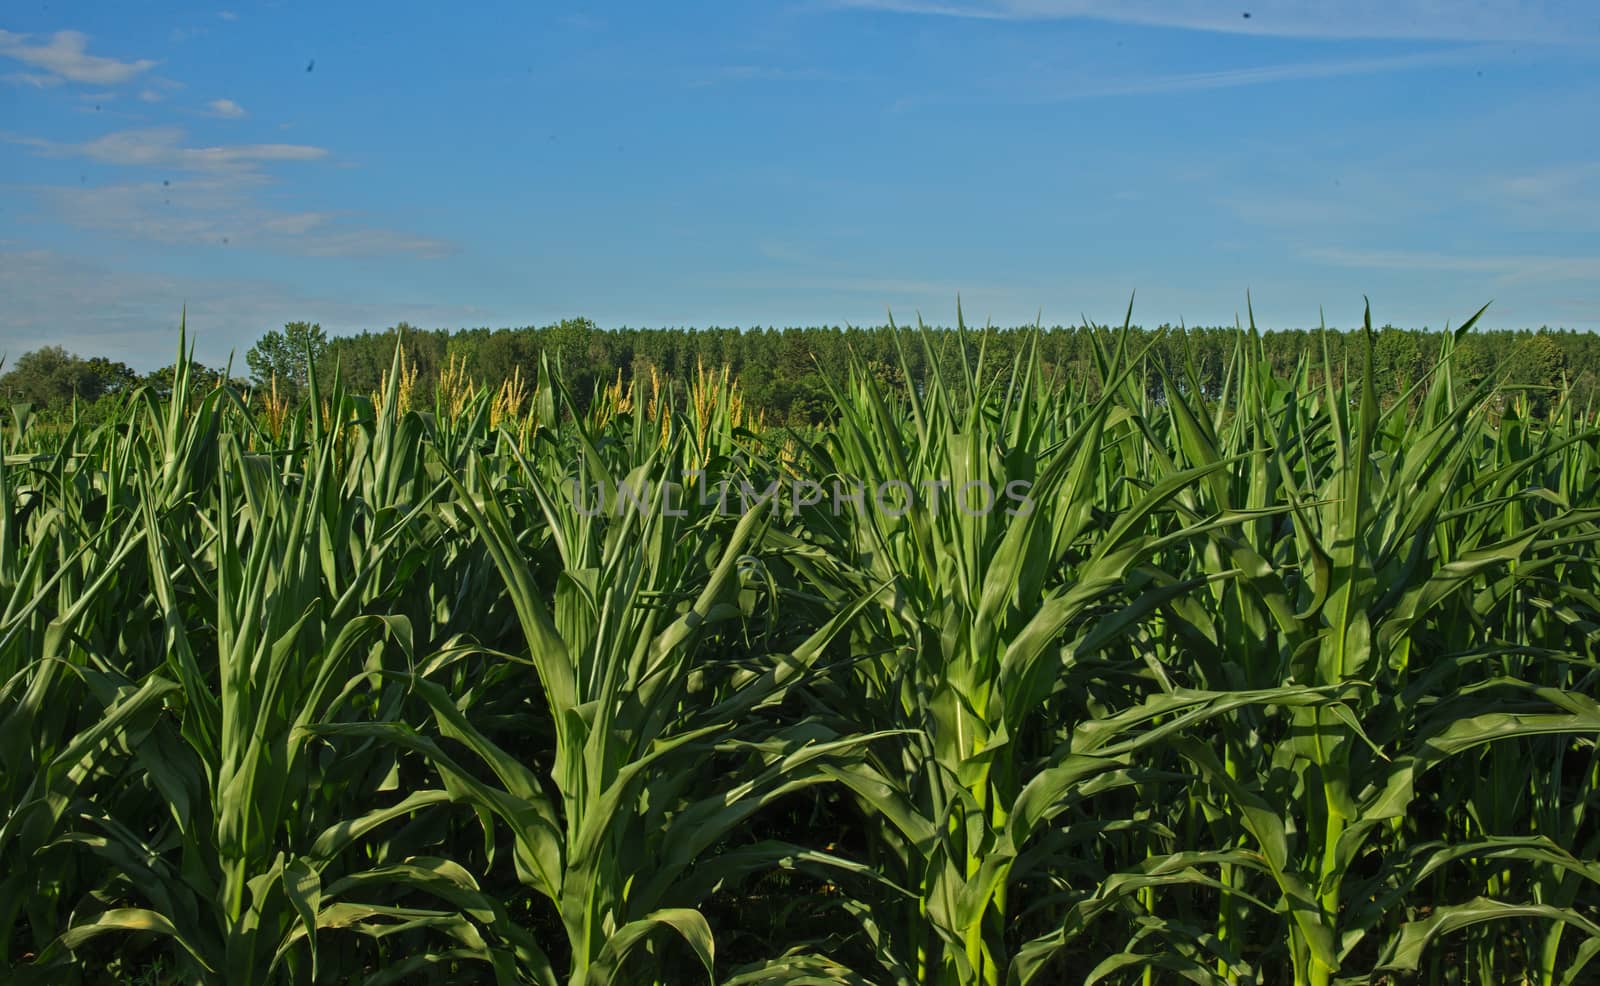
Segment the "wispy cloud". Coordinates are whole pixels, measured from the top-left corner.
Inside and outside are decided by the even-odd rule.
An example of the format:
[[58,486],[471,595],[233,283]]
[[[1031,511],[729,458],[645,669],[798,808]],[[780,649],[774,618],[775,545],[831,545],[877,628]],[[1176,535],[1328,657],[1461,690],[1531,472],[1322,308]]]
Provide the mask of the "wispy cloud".
[[882,304],[906,312],[927,305],[929,310],[954,304],[957,298],[976,302],[967,313],[981,312],[1029,296],[1037,297],[1036,286],[992,279],[979,284],[954,278],[947,280],[914,277],[864,276],[846,271],[828,260],[816,261],[805,246],[767,241],[757,244],[758,253],[775,264],[766,270],[707,275],[705,287],[721,292],[759,291],[804,298],[825,295],[839,295],[870,299],[870,310],[881,311]]
[[1571,230],[1600,234],[1600,162],[1578,162],[1555,165],[1502,178],[1479,190],[1482,200],[1500,203],[1508,217],[1525,228],[1553,230]]
[[269,163],[317,161],[328,156],[326,148],[304,145],[276,143],[226,145],[203,147],[184,147],[184,132],[178,128],[163,127],[119,131],[82,143],[62,143],[36,137],[8,136],[9,141],[30,147],[40,154],[58,157],[84,157],[103,164],[129,166],[162,167],[195,172],[250,171]]
[[1502,54],[1501,46],[1476,45],[1470,47],[1402,55],[1355,59],[1326,60],[1273,64],[1195,73],[1179,73],[1127,79],[1122,81],[1085,80],[1081,85],[1036,90],[1033,99],[1049,101],[1112,95],[1132,95],[1219,89],[1277,83],[1392,73],[1456,64],[1479,62]]
[[606,26],[606,21],[599,17],[588,13],[572,13],[558,17],[558,23],[572,30],[587,32],[593,32],[603,30]]
[[693,80],[690,85],[696,87],[703,87],[722,83],[745,82],[829,82],[842,81],[846,78],[837,72],[811,67],[789,67],[755,64],[740,64],[719,67]]
[[230,22],[237,21],[238,19],[238,14],[231,10],[221,10],[217,15],[219,19]]
[[41,72],[20,74],[17,78],[36,84],[35,79],[48,79],[98,85],[116,85],[128,82],[156,65],[157,61],[146,59],[128,61],[88,54],[88,36],[76,31],[59,31],[45,41],[35,41],[31,35],[0,30],[0,55],[20,62]]
[[241,119],[248,115],[241,105],[230,99],[217,99],[209,102],[206,107],[209,115],[216,117],[230,119]]
[[27,189],[54,219],[79,229],[117,238],[176,245],[212,245],[316,257],[394,255],[438,257],[454,252],[454,245],[432,237],[365,225],[343,212],[284,208],[268,204],[263,194],[276,183],[267,170],[275,165],[316,162],[330,157],[326,149],[309,145],[268,143],[188,147],[183,130],[174,127],[118,131],[83,143],[61,143],[40,138],[0,134],[3,138],[52,157],[77,157],[108,165],[153,171],[161,178],[99,185],[35,186]]
[[1446,5],[1433,0],[1357,0],[1333,5],[1317,0],[1245,0],[1233,6],[1206,0],[929,0],[832,0],[832,6],[919,15],[998,20],[1051,20],[1086,19],[1159,27],[1283,37],[1571,42],[1600,40],[1600,24],[1586,5],[1530,0],[1460,0]]
[[1506,179],[1502,185],[1508,194],[1526,200],[1537,200],[1553,198],[1562,199],[1580,192],[1587,186],[1600,179],[1600,162],[1584,162],[1572,164],[1565,164],[1547,168]]
[[1600,256],[1533,255],[1529,254],[1483,255],[1452,254],[1424,251],[1348,249],[1330,247],[1307,250],[1304,255],[1310,259],[1336,266],[1369,269],[1428,271],[1482,274],[1501,284],[1525,283],[1539,281],[1600,280]]
[[40,73],[18,72],[6,74],[3,78],[7,81],[36,88],[52,88],[61,84],[64,80],[59,76]]
[[54,219],[88,232],[124,239],[184,246],[207,245],[313,257],[382,256],[408,255],[434,259],[455,252],[453,243],[402,231],[363,225],[337,211],[279,209],[263,204],[258,193],[271,182],[263,176],[221,174],[174,180],[122,183],[98,186],[42,186],[29,189]]
[[1223,196],[1217,202],[1247,224],[1291,229],[1312,227],[1361,226],[1373,223],[1372,211],[1364,207],[1366,203],[1353,202],[1346,196],[1281,193],[1254,193],[1248,196]]

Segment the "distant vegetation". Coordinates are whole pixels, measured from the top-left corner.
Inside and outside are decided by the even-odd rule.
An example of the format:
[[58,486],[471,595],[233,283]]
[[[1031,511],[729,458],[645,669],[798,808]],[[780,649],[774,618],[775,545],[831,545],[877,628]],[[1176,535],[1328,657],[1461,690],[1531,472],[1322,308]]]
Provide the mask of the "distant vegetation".
[[[658,375],[682,381],[702,367],[728,370],[740,383],[749,407],[770,424],[821,424],[834,410],[823,372],[858,360],[894,389],[906,382],[891,328],[605,329],[581,317],[542,327],[505,329],[423,330],[403,324],[383,331],[330,337],[316,324],[298,322],[264,334],[234,373],[264,391],[276,381],[280,396],[294,400],[305,382],[307,351],[315,358],[325,388],[338,371],[352,391],[376,390],[401,333],[422,400],[432,400],[435,384],[447,370],[496,390],[515,374],[531,378],[541,351],[558,358],[565,386],[583,408],[600,388]],[[1589,332],[1541,329],[1469,332],[1460,341],[1455,355],[1457,379],[1474,385],[1498,371],[1503,388],[1532,388],[1536,410],[1565,388],[1575,408],[1588,408],[1600,394],[1600,336]],[[171,368],[141,376],[120,362],[76,356],[53,346],[22,355],[0,379],[0,398],[44,409],[122,392],[138,383],[171,380]],[[1152,397],[1161,397],[1157,365],[1180,377],[1191,353],[1200,387],[1209,395],[1219,394],[1239,337],[1234,328],[1167,329],[1154,344],[1144,382]],[[1438,352],[1438,332],[1384,326],[1374,334],[1373,386],[1381,402],[1391,401],[1426,377]],[[1082,329],[1055,327],[1040,334],[1039,357],[1044,373],[1092,391],[1098,385],[1092,342]],[[1282,330],[1262,333],[1262,350],[1273,373],[1287,374],[1311,350],[1322,356],[1323,335],[1316,330]],[[986,344],[993,368],[1008,365],[1031,332],[1006,328],[989,334],[970,331],[965,344],[969,360]],[[1361,332],[1331,330],[1325,340],[1334,366],[1356,365]],[[952,375],[963,359],[950,328],[931,329],[943,371]],[[919,386],[925,386],[929,367],[920,345],[905,352],[905,368]],[[1141,348],[1161,330],[1132,329],[1130,343]],[[194,378],[214,381],[222,370],[196,366]]]

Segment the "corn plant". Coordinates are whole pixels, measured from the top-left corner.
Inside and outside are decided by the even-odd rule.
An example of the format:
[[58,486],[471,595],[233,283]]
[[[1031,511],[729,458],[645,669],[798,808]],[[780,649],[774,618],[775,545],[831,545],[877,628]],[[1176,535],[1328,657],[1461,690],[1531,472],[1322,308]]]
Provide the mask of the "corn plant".
[[[733,524],[696,501],[665,466],[674,459],[704,463],[706,432],[687,446],[688,428],[664,431],[642,423],[646,441],[603,452],[574,414],[570,450],[547,430],[530,462],[504,434],[495,459],[510,471],[492,474],[483,456],[470,457],[452,503],[501,574],[525,640],[526,654],[504,654],[534,677],[549,732],[548,764],[517,757],[472,720],[470,708],[432,681],[418,679],[412,685],[430,707],[439,736],[460,744],[495,780],[486,786],[463,764],[432,743],[424,748],[444,783],[481,814],[509,826],[517,877],[553,907],[566,940],[557,960],[544,951],[529,952],[524,970],[535,982],[584,984],[659,981],[663,935],[681,940],[709,977],[715,971],[714,936],[696,905],[715,889],[765,865],[850,865],[795,845],[766,842],[713,852],[740,823],[775,800],[824,781],[821,765],[846,760],[864,739],[838,735],[809,717],[786,723],[769,715],[842,623],[827,624],[777,660],[755,656],[709,661],[727,645],[719,626],[740,618],[736,597],[756,561],[747,553],[767,515],[753,508]],[[781,977],[814,967],[815,957],[785,955],[743,977]],[[555,549],[549,576],[527,563],[532,548],[518,531],[547,535]],[[583,468],[565,477],[555,463],[572,453]],[[424,749],[395,725],[395,742]],[[554,581],[553,603],[546,603],[544,580]]]
[[1571,399],[1464,382],[1454,353],[1471,324],[1441,336],[1433,367],[1386,403],[1373,383],[1369,341],[1336,360],[1325,344],[1274,370],[1254,327],[1240,328],[1219,388],[1208,389],[1183,340],[1085,326],[1089,375],[1053,373],[1033,333],[996,360],[988,333],[901,333],[899,362],[823,367],[834,390],[828,423],[801,431],[765,427],[726,369],[611,383],[580,406],[553,355],[491,389],[452,362],[424,405],[403,339],[377,393],[351,393],[337,367],[314,369],[297,401],[194,379],[184,346],[169,382],[56,418],[13,407],[0,426],[0,956],[6,981],[45,983],[164,978],[185,983],[867,984],[1210,983],[1214,984],[1587,983],[1600,953],[1600,563],[1600,432]]

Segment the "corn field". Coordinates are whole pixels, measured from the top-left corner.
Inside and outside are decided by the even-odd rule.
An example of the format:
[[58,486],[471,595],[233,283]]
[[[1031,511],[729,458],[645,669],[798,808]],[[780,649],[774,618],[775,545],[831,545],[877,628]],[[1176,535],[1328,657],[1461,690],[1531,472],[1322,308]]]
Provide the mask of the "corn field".
[[[1004,366],[985,359],[983,333],[962,333],[961,375],[829,366],[835,412],[826,428],[793,432],[752,421],[726,372],[568,393],[555,358],[493,391],[450,370],[431,406],[414,406],[403,344],[379,394],[313,384],[297,402],[191,379],[182,351],[169,391],[137,390],[103,421],[43,429],[22,408],[6,415],[0,481],[0,979],[20,983],[894,984],[1573,984],[1600,981],[1600,673],[1600,439],[1591,410],[1560,402],[1536,418],[1525,395],[1458,383],[1450,355],[1460,333],[1437,336],[1436,367],[1398,400],[1379,405],[1369,369],[1307,351],[1294,374],[1273,375],[1252,332],[1240,332],[1220,393],[1168,374],[1120,332],[1089,327],[1099,362],[1096,386],[1056,380],[1029,346]],[[921,491],[1026,485],[1027,509],[837,503],[838,482]],[[689,492],[708,475],[758,493],[747,510]],[[804,481],[831,493],[801,509],[781,491]],[[905,350],[934,343],[904,329]]]

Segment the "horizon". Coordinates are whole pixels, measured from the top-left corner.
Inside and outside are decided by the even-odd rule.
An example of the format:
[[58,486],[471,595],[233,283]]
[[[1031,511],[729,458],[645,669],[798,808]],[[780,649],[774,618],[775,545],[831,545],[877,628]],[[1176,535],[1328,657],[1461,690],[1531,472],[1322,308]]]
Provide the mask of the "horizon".
[[1135,323],[1226,327],[1245,319],[1247,291],[1262,331],[1359,325],[1365,295],[1377,324],[1443,331],[1490,302],[1483,329],[1600,329],[1600,136],[1581,124],[1600,100],[1600,16],[1576,3],[1472,2],[1441,15],[1425,0],[1324,9],[1303,0],[1247,1],[1228,9],[1187,0],[950,0],[796,0],[749,5],[709,4],[440,11],[416,3],[321,9],[237,3],[15,10],[0,19],[0,289],[0,349],[11,359],[45,344],[147,367],[170,363],[182,309],[200,361],[216,366],[288,321],[318,322],[331,336],[383,330],[399,322],[453,330],[544,325],[579,316],[604,327],[873,326],[894,318],[954,324],[958,294],[969,325],[1120,323],[1132,292]]
[[[322,330],[328,344],[338,340],[355,341],[367,337],[383,337],[400,329],[407,334],[447,334],[453,337],[473,333],[535,333],[559,329],[573,322],[588,322],[594,331],[608,333],[655,333],[664,332],[701,333],[878,332],[883,331],[948,333],[958,331],[956,323],[902,321],[854,324],[771,325],[601,326],[581,316],[548,323],[498,326],[420,326],[402,322],[391,326],[332,332],[315,323],[305,323]],[[148,374],[172,369],[181,353],[207,371],[229,370],[229,379],[254,382],[244,361],[258,339],[211,362],[198,353],[194,333],[174,329],[171,340],[185,347],[154,355],[146,362],[126,364],[136,373]],[[1351,325],[1260,326],[1247,323],[1204,325],[1128,322],[1126,328],[1136,333],[1230,333],[1237,332],[1265,337],[1290,333],[1314,335],[1325,331],[1341,335],[1361,332],[1364,323],[1359,319]],[[1039,332],[1044,335],[1092,330],[1116,333],[1124,327],[1122,323],[977,324],[965,323],[967,334]],[[1481,319],[1467,330],[1472,334],[1555,335],[1590,333],[1594,330],[1556,326],[1495,327],[1482,325]],[[1374,336],[1389,331],[1440,337],[1460,331],[1460,326],[1409,326],[1373,321]],[[12,357],[0,349],[0,372],[7,368]],[[290,327],[286,325],[268,328],[262,335]],[[72,353],[83,358],[100,354]]]
[[[394,325],[333,332],[314,322],[308,323],[324,330],[327,341],[386,335],[402,328],[407,333],[443,333],[452,334],[545,331],[569,322],[588,321],[599,332],[753,333],[758,332],[874,332],[893,328],[903,332],[919,332],[916,319],[847,324],[777,325],[630,325],[602,326],[580,315],[552,322],[509,325],[420,326],[402,321]],[[252,339],[236,349],[208,361],[200,351],[195,331],[174,327],[168,340],[175,345],[165,353],[153,352],[148,359],[126,364],[140,374],[172,368],[179,342],[193,351],[193,361],[207,369],[224,369],[231,363],[238,372],[231,375],[235,379],[248,372],[244,368],[245,355],[260,339]],[[1134,320],[1126,326],[1133,332],[1254,332],[1264,336],[1288,333],[1354,333],[1364,326],[1359,318],[1352,324],[1254,326],[1242,321],[1237,324],[1188,325],[1166,322],[1147,324]],[[1123,323],[979,324],[965,323],[967,333],[1075,332],[1087,329],[1119,331]],[[1595,330],[1552,325],[1505,327],[1483,325],[1481,319],[1468,330],[1475,333],[1578,334]],[[1373,332],[1395,331],[1441,336],[1459,330],[1459,326],[1412,326],[1373,321]],[[920,327],[932,332],[956,332],[956,322],[924,321]],[[0,348],[0,372],[7,368],[21,352],[11,354]],[[76,351],[60,343],[46,342],[42,346],[60,346],[71,354],[87,358],[104,354]],[[262,334],[286,328],[282,325],[265,327]]]

